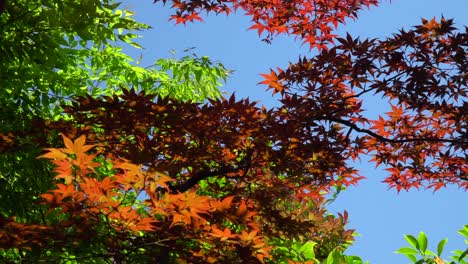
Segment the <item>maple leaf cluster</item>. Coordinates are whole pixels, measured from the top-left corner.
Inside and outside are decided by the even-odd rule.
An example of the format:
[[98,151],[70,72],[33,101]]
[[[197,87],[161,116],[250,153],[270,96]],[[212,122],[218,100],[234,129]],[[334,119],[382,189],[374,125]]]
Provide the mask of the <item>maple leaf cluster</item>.
[[[367,152],[373,156],[372,161],[378,165],[383,164],[390,173],[385,182],[398,190],[423,186],[437,190],[449,183],[456,184],[465,189],[468,188],[466,153],[468,143],[467,124],[467,106],[466,101],[468,80],[466,70],[468,65],[467,54],[468,31],[457,31],[452,20],[442,18],[440,22],[423,20],[423,24],[408,31],[402,30],[391,38],[383,40],[352,38],[349,34],[344,38],[337,38],[339,44],[310,59],[302,58],[296,63],[291,63],[287,70],[280,69],[264,75],[264,83],[275,93],[281,93],[282,110],[291,116],[300,117],[295,122],[310,119],[320,122],[327,122],[341,130],[346,129],[349,141],[345,151],[355,158]],[[365,116],[362,107],[364,101],[374,100],[371,96],[378,95],[385,99],[380,103],[387,102],[390,110],[375,120]]]
[[[30,249],[38,246],[55,248],[85,241],[98,241],[110,250],[114,259],[124,250],[128,252],[153,248],[149,255],[162,257],[168,251],[187,261],[208,263],[238,260],[260,262],[272,257],[271,237],[278,237],[284,240],[306,236],[322,242],[322,246],[334,247],[337,242],[336,236],[342,237],[340,244],[351,239],[352,230],[345,231],[343,227],[347,220],[347,215],[335,219],[320,207],[321,198],[309,199],[294,195],[286,180],[282,189],[273,193],[264,189],[273,185],[271,173],[257,171],[254,178],[248,168],[217,175],[225,180],[225,186],[220,188],[219,181],[198,181],[199,186],[187,188],[187,176],[180,173],[169,175],[159,171],[164,167],[136,165],[123,158],[115,158],[125,152],[107,152],[110,141],[101,141],[101,145],[85,145],[85,136],[79,137],[74,141],[63,135],[65,148],[51,148],[40,157],[50,159],[55,165],[57,188],[42,195],[43,203],[49,206],[48,214],[55,214],[56,222],[50,225],[20,224],[11,219],[2,219],[0,235],[0,247],[5,248],[12,247]],[[106,164],[96,162],[96,156],[106,156],[105,162],[113,173],[109,176],[101,176],[98,168]],[[323,255],[327,254],[326,248],[319,248]],[[169,164],[160,163],[167,169]],[[154,253],[154,247],[158,248],[159,252]],[[86,153],[95,148],[93,154]],[[208,196],[214,190],[216,195]],[[127,96],[137,96],[131,92]],[[191,243],[182,243],[182,239]],[[109,136],[101,135],[103,139]]]
[[[356,19],[359,11],[365,8],[378,5],[379,1],[375,0],[306,0],[294,1],[272,0],[247,0],[237,1],[231,0],[225,1],[215,0],[190,1],[184,0],[172,0],[172,6],[176,11],[171,17],[177,24],[203,20],[200,16],[201,12],[205,11],[208,13],[212,12],[216,14],[224,13],[229,15],[233,11],[242,10],[245,14],[251,18],[253,24],[249,29],[257,30],[259,35],[266,33],[265,41],[270,42],[276,35],[285,34],[296,36],[312,48],[326,49],[329,44],[333,43],[337,35],[333,33],[339,24],[345,24],[347,18]],[[154,2],[160,2],[167,3],[167,0],[155,0]]]

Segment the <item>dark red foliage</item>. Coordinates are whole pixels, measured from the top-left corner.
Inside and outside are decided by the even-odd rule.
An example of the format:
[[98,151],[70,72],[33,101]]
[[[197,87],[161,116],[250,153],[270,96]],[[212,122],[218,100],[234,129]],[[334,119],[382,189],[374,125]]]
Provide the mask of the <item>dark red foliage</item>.
[[71,107],[67,107],[65,111],[73,116],[76,124],[92,127],[98,127],[98,133],[91,131],[85,131],[90,142],[101,144],[110,148],[107,152],[111,152],[136,164],[142,164],[165,172],[181,181],[172,187],[175,192],[183,192],[197,184],[199,180],[218,175],[227,175],[231,178],[241,178],[247,181],[254,181],[259,177],[258,173],[266,173],[276,175],[270,180],[279,181],[278,177],[286,176],[291,187],[296,186],[299,192],[302,187],[306,187],[308,192],[313,188],[319,189],[339,182],[354,183],[360,178],[353,169],[345,163],[351,153],[345,150],[349,143],[345,135],[329,125],[317,122],[312,118],[304,120],[287,112],[260,108],[246,98],[237,102],[233,95],[230,99],[212,100],[207,104],[187,103],[158,98],[141,93],[137,95],[133,90],[124,92],[121,98],[109,97],[104,100],[89,97],[81,99]]
[[[440,22],[423,20],[423,24],[408,31],[402,30],[391,38],[384,40],[364,40],[354,39],[349,35],[345,38],[338,38],[339,44],[311,59],[304,58],[293,64],[286,70],[277,70],[266,76],[265,83],[275,92],[281,93],[282,110],[292,115],[329,123],[347,130],[350,142],[346,151],[356,156],[360,153],[370,153],[377,164],[384,164],[390,174],[385,181],[392,187],[406,190],[412,187],[425,186],[436,190],[448,183],[454,183],[464,188],[468,188],[468,166],[466,161],[467,137],[467,104],[466,100],[468,77],[466,70],[468,66],[467,52],[468,46],[468,31],[456,31],[451,20],[442,19]],[[365,116],[360,104],[366,100],[378,100],[389,105],[390,111],[374,120]]]

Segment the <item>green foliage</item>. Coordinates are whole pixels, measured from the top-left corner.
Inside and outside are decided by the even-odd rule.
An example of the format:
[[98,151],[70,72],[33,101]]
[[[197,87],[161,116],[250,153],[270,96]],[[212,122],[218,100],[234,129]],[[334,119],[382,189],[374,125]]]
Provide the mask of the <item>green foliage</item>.
[[275,247],[274,256],[275,254],[275,263],[309,263],[313,264],[317,263],[326,264],[368,264],[369,262],[365,262],[358,256],[351,256],[344,253],[348,245],[344,244],[339,246],[334,249],[323,259],[318,258],[315,253],[317,243],[312,241],[301,242],[294,239],[290,240],[283,240],[278,238],[272,241],[272,243]]
[[341,252],[335,249],[331,252],[327,258],[323,263],[326,264],[361,264],[365,263],[368,264],[368,262],[363,262],[361,258],[357,256],[349,256],[345,255]]
[[274,253],[276,256],[277,263],[288,263],[288,260],[292,260],[298,262],[312,261],[316,261],[316,258],[314,248],[317,243],[310,241],[303,243],[294,239],[290,240],[276,239],[271,242],[276,245],[276,249]]
[[[466,264],[468,260],[468,248],[464,251],[460,250],[456,250],[452,252],[452,256],[450,256],[451,261],[449,262],[442,259],[442,254],[445,246],[449,239],[443,239],[438,242],[437,249],[437,254],[432,251],[427,249],[428,244],[428,240],[426,235],[424,232],[420,232],[417,238],[411,235],[406,235],[404,236],[410,247],[403,247],[397,250],[395,253],[404,255],[409,258],[412,263],[423,264],[440,264],[447,263],[454,264],[458,263],[462,264]],[[465,237],[465,242],[468,246],[468,225],[465,225],[458,233]]]
[[[133,12],[119,8],[121,4],[106,0],[69,1],[61,0],[52,1],[37,0],[33,1],[10,1],[0,17],[0,28],[2,32],[0,38],[2,59],[0,63],[0,104],[5,105],[13,105],[20,112],[58,119],[62,113],[59,104],[63,104],[73,96],[92,95],[110,95],[123,87],[137,87],[148,92],[157,92],[160,88],[162,94],[182,99],[199,101],[209,97],[219,97],[219,80],[224,80],[229,72],[220,64],[214,64],[206,57],[197,58],[185,57],[179,60],[158,60],[154,67],[145,68],[140,66],[129,56],[122,51],[121,43],[139,47],[135,40],[138,36],[135,32],[150,27],[132,19]],[[184,83],[181,91],[174,85]],[[173,72],[171,77],[166,71]]]
[[[131,13],[117,8],[120,4],[109,1],[88,0],[84,1],[52,1],[36,0],[34,1],[8,1],[5,11],[0,17],[0,27],[2,31],[0,38],[1,43],[0,52],[5,55],[0,63],[0,99],[2,104],[14,104],[20,111],[46,117],[56,117],[60,114],[57,106],[73,95],[83,95],[88,93],[88,81],[101,68],[91,62],[91,58],[99,51],[110,53],[108,48],[118,38],[130,44],[134,44],[134,34],[126,32],[148,28],[148,26],[137,22],[131,19]],[[107,69],[114,65],[107,65]]]
[[155,65],[161,72],[159,79],[158,84],[155,88],[158,94],[162,96],[167,96],[185,101],[189,100],[196,101],[202,101],[208,98],[219,98],[221,95],[218,88],[221,84],[221,81],[225,81],[230,72],[221,63],[213,63],[207,56],[199,57],[194,54],[191,56],[185,56],[179,59],[160,59],[156,61]]

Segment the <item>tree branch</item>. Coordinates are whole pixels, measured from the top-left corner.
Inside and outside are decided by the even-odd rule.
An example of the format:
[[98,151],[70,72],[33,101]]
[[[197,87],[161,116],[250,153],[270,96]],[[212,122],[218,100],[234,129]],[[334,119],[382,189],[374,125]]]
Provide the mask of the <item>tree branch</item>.
[[200,181],[206,179],[210,177],[239,171],[239,170],[247,168],[250,166],[250,161],[245,160],[251,158],[247,157],[242,162],[237,165],[227,166],[222,166],[218,168],[215,168],[198,171],[185,181],[179,182],[170,186],[169,188],[171,193],[182,193],[188,190],[196,185]]
[[342,124],[347,126],[358,132],[364,133],[377,139],[384,142],[393,143],[421,142],[425,141],[432,142],[437,142],[458,143],[467,144],[468,142],[460,140],[456,140],[440,138],[427,137],[427,138],[422,137],[422,138],[395,139],[387,138],[380,135],[370,130],[362,128],[351,122],[347,120],[343,120],[338,118],[326,118],[326,121],[327,120]]
[[6,6],[7,2],[7,0],[0,0],[0,14],[3,13],[4,10]]

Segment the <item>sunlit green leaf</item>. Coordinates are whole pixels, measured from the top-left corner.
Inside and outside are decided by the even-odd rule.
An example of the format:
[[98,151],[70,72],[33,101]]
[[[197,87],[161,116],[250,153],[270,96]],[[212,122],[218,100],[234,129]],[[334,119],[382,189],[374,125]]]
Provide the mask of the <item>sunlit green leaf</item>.
[[420,246],[417,239],[414,236],[410,235],[404,235],[405,238],[410,245],[414,248],[419,250],[420,248]]
[[448,239],[447,238],[442,240],[438,243],[437,248],[437,256],[441,256],[442,253],[446,243],[447,243]]
[[427,246],[428,241],[426,236],[424,232],[420,232],[418,236],[417,242],[418,240],[419,250],[424,254],[426,252]]

